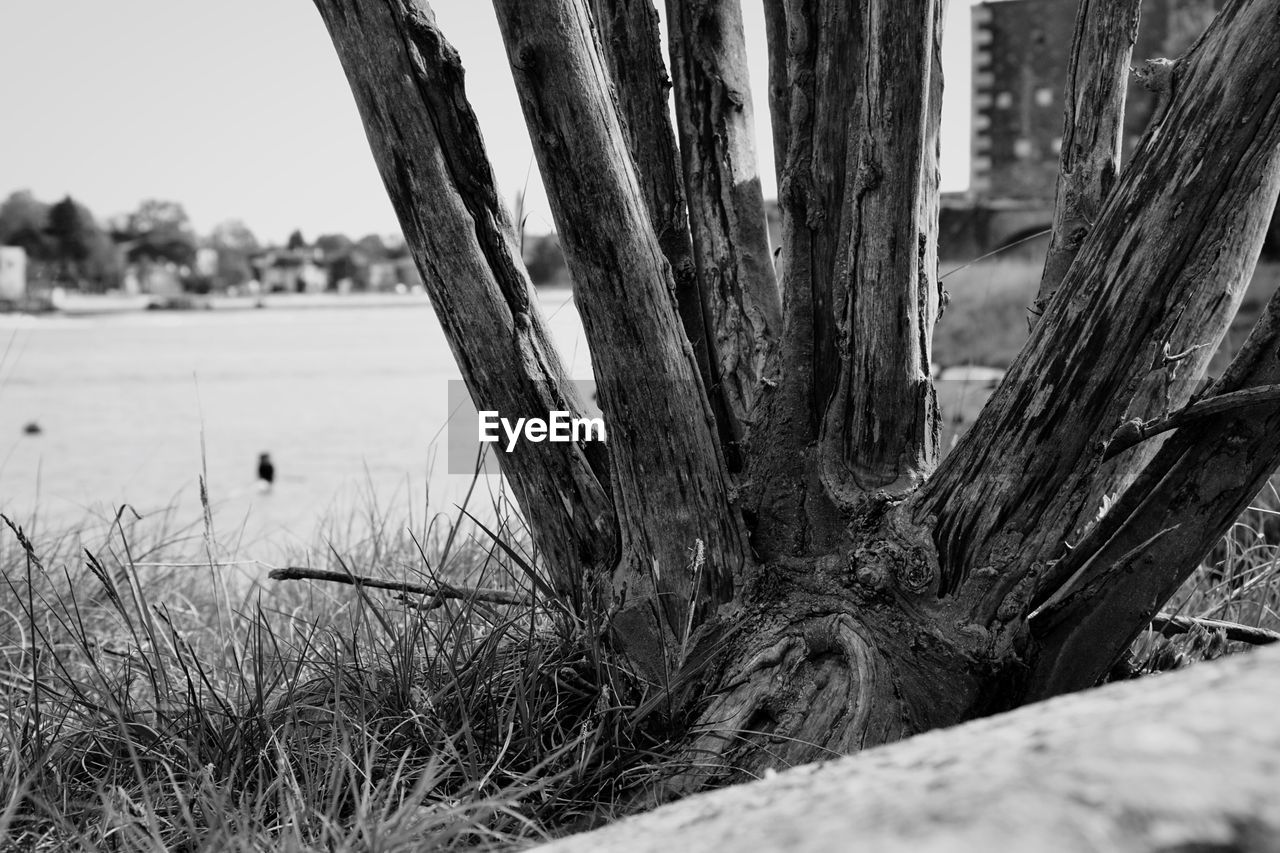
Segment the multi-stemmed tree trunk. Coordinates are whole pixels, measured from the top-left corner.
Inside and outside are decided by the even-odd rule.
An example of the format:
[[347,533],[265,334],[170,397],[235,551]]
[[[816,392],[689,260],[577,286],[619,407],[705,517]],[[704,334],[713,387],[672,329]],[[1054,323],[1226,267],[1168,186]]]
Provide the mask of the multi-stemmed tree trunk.
[[[1227,373],[1208,387],[1199,382],[1250,278],[1280,186],[1280,25],[1274,0],[1232,0],[1186,56],[1152,68],[1167,103],[1129,163],[1117,173],[1120,114],[1138,2],[1081,1],[1072,62],[1056,229],[1031,338],[967,436],[939,463],[937,404],[929,373],[931,333],[941,307],[936,262],[943,0],[767,0],[771,104],[784,233],[776,264],[768,246],[754,144],[740,10],[736,0],[666,0],[670,63],[664,63],[652,0],[494,0],[509,60],[572,276],[609,433],[609,444],[523,443],[501,459],[553,584],[584,615],[608,620],[608,646],[664,698],[689,710],[685,771],[670,782],[673,793],[774,766],[848,752],[1096,683],[1280,464],[1280,299],[1274,301]],[[353,89],[383,179],[475,402],[513,418],[579,408],[544,328],[464,90],[462,66],[423,0],[317,0]],[[1152,437],[1143,424],[1193,404],[1173,432]]]

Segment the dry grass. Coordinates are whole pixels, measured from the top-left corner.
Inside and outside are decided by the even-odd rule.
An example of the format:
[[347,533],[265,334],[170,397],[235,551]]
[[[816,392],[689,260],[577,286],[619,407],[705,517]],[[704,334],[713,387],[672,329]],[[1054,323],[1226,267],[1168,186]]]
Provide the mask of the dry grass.
[[149,540],[146,523],[122,524],[91,552],[72,534],[32,544],[16,525],[0,532],[0,557],[6,576],[0,599],[0,849],[171,850],[400,850],[509,848],[600,819],[624,789],[648,778],[670,721],[634,713],[643,696],[599,651],[596,626],[581,624],[553,600],[539,599],[522,530],[503,524],[490,534],[460,514],[415,536],[373,517],[352,549],[331,549],[317,568],[369,573],[427,586],[438,581],[522,590],[537,601],[532,607],[492,606],[479,601],[427,601],[349,586],[235,584],[218,565],[184,563],[194,544],[189,534]]

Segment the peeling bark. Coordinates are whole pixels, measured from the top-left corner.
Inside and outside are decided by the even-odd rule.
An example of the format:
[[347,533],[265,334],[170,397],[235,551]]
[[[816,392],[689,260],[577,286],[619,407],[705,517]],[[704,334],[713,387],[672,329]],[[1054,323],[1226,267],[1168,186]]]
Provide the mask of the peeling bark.
[[[715,607],[730,600],[746,559],[743,535],[715,435],[715,425],[691,350],[671,303],[672,276],[647,214],[609,88],[609,79],[593,37],[584,0],[495,0],[495,8],[557,227],[575,285],[575,296],[591,351],[601,406],[610,430],[612,496],[618,509],[622,560],[613,577],[619,609],[613,619],[613,637],[643,671],[662,679],[686,640],[690,624],[696,626]],[[705,564],[693,560],[700,542]]]
[[[543,416],[555,409],[581,415],[582,407],[549,339],[520,256],[509,213],[499,197],[474,115],[464,96],[462,63],[436,26],[430,7],[411,1],[359,4],[318,0],[316,4],[332,37],[366,128],[374,158],[451,349],[477,408],[499,410],[509,417]],[[580,603],[583,570],[608,571],[615,560],[615,519],[607,488],[607,462],[602,449],[585,444],[525,443],[500,458],[557,589]]]
[[855,849],[909,853],[924,850],[982,853],[994,850],[1050,851],[1057,853],[1272,850],[1280,831],[1280,798],[1275,797],[1276,755],[1280,750],[1280,729],[1268,723],[1280,698],[1280,651],[1262,650],[1243,656],[1058,699],[842,759],[789,770],[763,780],[703,794],[591,832],[555,841],[535,849],[546,853],[739,850],[840,851]]

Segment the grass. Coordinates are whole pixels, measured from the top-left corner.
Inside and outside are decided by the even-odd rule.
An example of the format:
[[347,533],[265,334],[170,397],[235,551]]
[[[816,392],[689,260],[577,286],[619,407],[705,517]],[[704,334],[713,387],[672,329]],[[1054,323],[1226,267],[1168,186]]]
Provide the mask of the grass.
[[[173,850],[395,850],[508,848],[599,821],[626,788],[637,788],[652,772],[667,721],[633,713],[641,697],[634,685],[601,654],[593,631],[547,600],[521,607],[401,596],[360,587],[295,584],[234,588],[221,567],[180,562],[191,549],[191,536],[149,540],[146,524],[121,522],[108,542],[88,551],[70,534],[33,544],[15,524],[0,538],[6,583],[0,590],[0,835],[0,849]],[[498,529],[501,547],[461,517],[434,522],[426,536],[387,532],[396,526],[374,522],[353,551],[330,549],[322,567],[342,572],[379,568],[381,576],[423,585],[462,584],[519,590],[536,597],[525,539],[509,518]]]
[[[498,520],[492,536],[462,513],[404,525],[370,500],[364,511],[331,528],[325,546],[289,558],[306,567],[431,587],[445,584],[518,590],[534,602],[519,606],[401,594],[357,586],[272,582],[234,570],[205,523],[181,527],[170,514],[142,520],[124,511],[103,531],[57,534],[44,529],[36,542],[6,518],[0,535],[0,850],[355,851],[510,849],[607,820],[660,771],[678,724],[600,650],[597,627],[571,617],[530,581],[537,560],[511,509],[497,501],[486,514]],[[1271,483],[1166,609],[1280,631],[1280,479]],[[939,363],[1004,365],[1020,343],[1035,270],[1025,261],[976,266],[947,279],[954,298],[939,332]],[[1233,649],[1217,632],[1194,631],[1172,639],[1148,632],[1134,644],[1129,674],[1177,667]],[[955,432],[986,398],[986,382],[940,388]],[[1247,327],[1280,277],[1270,268],[1254,281],[1237,326]]]

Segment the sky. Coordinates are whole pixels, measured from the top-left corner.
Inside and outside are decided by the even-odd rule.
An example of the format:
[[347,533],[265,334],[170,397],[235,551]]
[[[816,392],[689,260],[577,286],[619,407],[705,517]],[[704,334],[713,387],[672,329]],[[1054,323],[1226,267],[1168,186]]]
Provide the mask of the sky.
[[[102,218],[132,210],[146,197],[180,201],[201,234],[227,219],[242,219],[263,241],[282,241],[296,228],[311,240],[322,233],[393,234],[399,229],[375,168],[351,94],[318,12],[309,0],[221,0],[215,4],[181,0],[4,0],[0,5],[0,198],[22,188],[49,202],[70,194]],[[444,31],[462,55],[470,97],[481,124],[502,193],[509,200],[528,182],[529,230],[542,233],[553,229],[490,3],[485,0],[435,0],[431,4]],[[969,0],[951,0],[945,45],[947,93],[943,121],[943,189],[964,189],[968,180]],[[757,152],[766,198],[775,193],[765,87],[766,70],[761,3],[743,3],[757,124]]]

